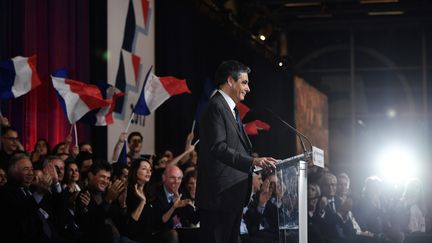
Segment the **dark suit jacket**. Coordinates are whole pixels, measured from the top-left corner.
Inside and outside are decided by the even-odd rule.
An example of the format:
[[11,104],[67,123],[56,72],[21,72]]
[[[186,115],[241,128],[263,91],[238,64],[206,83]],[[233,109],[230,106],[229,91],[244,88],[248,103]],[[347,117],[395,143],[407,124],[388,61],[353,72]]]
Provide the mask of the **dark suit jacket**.
[[250,156],[252,147],[250,142],[246,134],[240,130],[232,113],[224,97],[218,91],[211,99],[208,105],[202,115],[200,123],[200,148],[198,166],[197,191],[196,203],[199,209],[232,212],[241,212],[243,208],[249,200],[251,189],[251,176],[253,157]]
[[191,223],[195,224],[199,221],[198,214],[191,205],[187,205],[184,207],[176,209],[173,213],[170,219],[165,223],[162,222],[162,216],[173,206],[173,202],[168,202],[163,185],[157,188],[155,201],[153,202],[154,210],[154,215],[153,225],[156,225],[156,231],[160,231],[172,229],[174,228],[174,223],[173,218],[176,214],[178,216],[183,227],[189,227]]
[[19,185],[15,184],[10,181],[0,190],[0,207],[1,223],[0,232],[3,239],[8,239],[14,242],[52,242],[44,233],[43,228],[43,218],[38,211],[40,207],[36,202],[32,196],[26,196],[22,190],[21,190]]

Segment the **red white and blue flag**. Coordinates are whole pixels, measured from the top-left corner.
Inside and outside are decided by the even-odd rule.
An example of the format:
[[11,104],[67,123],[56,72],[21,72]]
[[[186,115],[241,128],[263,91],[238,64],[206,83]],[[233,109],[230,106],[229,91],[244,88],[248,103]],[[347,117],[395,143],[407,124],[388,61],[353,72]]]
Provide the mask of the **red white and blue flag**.
[[70,79],[64,78],[63,75],[55,75],[58,73],[52,75],[52,79],[53,85],[56,90],[61,104],[67,116],[70,123],[73,124],[90,111],[99,108],[111,105],[111,101],[103,98],[101,93],[99,89],[96,85],[87,84],[82,82]]
[[0,99],[10,99],[20,97],[41,84],[39,77],[36,70],[37,62],[37,57],[38,56],[34,55],[30,57],[24,57],[18,56],[12,59],[0,62]]
[[144,83],[142,89],[140,96],[134,108],[133,113],[140,115],[148,115],[155,110],[169,98],[172,96],[178,95],[184,93],[192,93],[187,86],[186,80],[182,80],[171,76],[161,77],[156,76],[151,72],[152,66],[148,72]]
[[93,110],[89,112],[83,117],[79,120],[91,125],[100,126],[106,126],[114,123],[114,120],[112,114],[115,108],[115,105],[118,98],[124,96],[124,93],[115,87],[104,82],[99,82],[98,87],[104,99],[111,100],[111,104],[98,109]]

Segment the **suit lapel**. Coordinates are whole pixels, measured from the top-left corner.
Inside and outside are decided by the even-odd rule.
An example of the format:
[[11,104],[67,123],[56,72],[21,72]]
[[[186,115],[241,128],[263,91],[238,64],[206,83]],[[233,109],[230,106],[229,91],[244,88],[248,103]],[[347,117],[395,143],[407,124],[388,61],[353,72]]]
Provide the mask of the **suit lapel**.
[[237,133],[245,147],[246,148],[251,151],[252,145],[248,137],[245,133],[244,130],[240,130],[236,120],[234,117],[232,112],[228,104],[222,95],[218,92],[216,97],[220,100],[225,108],[225,114],[230,122],[232,126],[234,126]]

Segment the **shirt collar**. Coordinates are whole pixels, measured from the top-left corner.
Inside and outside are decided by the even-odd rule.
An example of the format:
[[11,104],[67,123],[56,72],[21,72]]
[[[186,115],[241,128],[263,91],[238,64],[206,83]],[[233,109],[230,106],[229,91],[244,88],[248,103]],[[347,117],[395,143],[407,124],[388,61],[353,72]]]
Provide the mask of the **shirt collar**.
[[165,186],[165,184],[163,187],[166,197],[169,202],[171,202],[174,196],[174,193],[169,192]]
[[222,95],[228,104],[229,107],[231,111],[233,111],[236,105],[233,99],[227,94],[223,91],[222,90],[218,90]]

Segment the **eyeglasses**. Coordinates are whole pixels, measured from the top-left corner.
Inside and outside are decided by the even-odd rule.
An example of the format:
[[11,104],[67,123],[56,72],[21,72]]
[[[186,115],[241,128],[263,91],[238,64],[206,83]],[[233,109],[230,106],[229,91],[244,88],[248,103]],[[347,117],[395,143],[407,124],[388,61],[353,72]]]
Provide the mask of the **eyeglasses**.
[[14,142],[12,141],[16,141],[15,142],[19,141],[19,137],[4,137],[4,139]]

